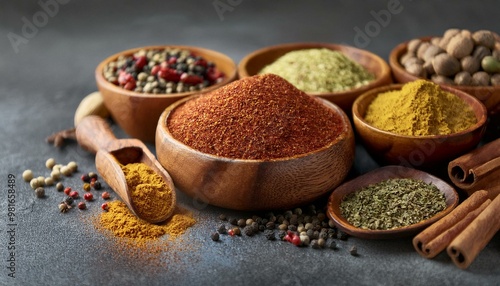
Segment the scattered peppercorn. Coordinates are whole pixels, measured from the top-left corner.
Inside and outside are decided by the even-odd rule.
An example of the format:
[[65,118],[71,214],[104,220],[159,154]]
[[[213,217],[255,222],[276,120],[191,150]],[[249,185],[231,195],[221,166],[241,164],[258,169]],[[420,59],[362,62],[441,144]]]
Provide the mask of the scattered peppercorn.
[[38,179],[36,178],[34,178],[30,180],[30,185],[33,190],[34,190],[40,186],[39,183]]
[[82,177],[80,177],[83,182],[88,183],[90,182],[90,178],[88,174],[89,173],[85,173],[80,176]]
[[59,181],[56,185],[56,190],[60,192],[62,192],[64,189],[64,185],[60,182]]
[[69,206],[71,206],[73,204],[74,200],[74,198],[70,196],[69,196],[64,199],[64,203],[65,203]]
[[84,183],[83,186],[83,190],[87,192],[89,192],[91,189],[91,187],[89,183]]
[[109,207],[108,204],[109,203],[104,203],[101,205],[101,209],[105,211],[107,211]]
[[225,221],[227,220],[227,218],[225,214],[220,214],[219,217],[220,220]]
[[264,234],[267,240],[274,240],[276,239],[274,230],[268,229],[264,231]]
[[100,190],[102,187],[101,183],[99,182],[101,181],[93,181],[92,180],[91,185],[95,190]]
[[317,239],[313,239],[310,244],[313,249],[319,249],[320,247]]
[[234,225],[238,225],[238,220],[235,218],[233,218],[229,220],[230,224]]
[[335,240],[331,240],[329,244],[329,248],[333,250],[336,250],[337,248],[337,244]]
[[26,170],[22,173],[22,178],[25,180],[23,181],[30,182],[33,178],[33,173],[30,169]]
[[55,159],[51,158],[50,158],[46,160],[45,166],[49,169],[51,170],[54,166],[56,164]]
[[243,230],[243,233],[248,236],[253,236],[255,234],[254,229],[252,226],[245,226]]
[[219,241],[219,233],[217,232],[215,232],[211,234],[211,239],[214,241]]
[[110,194],[109,193],[105,191],[105,193],[104,191],[101,195],[102,198],[106,200],[110,198]]
[[37,198],[43,198],[45,195],[45,191],[43,187],[39,187],[35,189],[35,193]]
[[341,240],[345,240],[343,241],[347,240],[349,235],[346,233],[342,231],[338,231],[338,238]]
[[93,179],[97,180],[98,178],[98,177],[97,173],[93,172],[89,172],[88,175],[88,176],[90,179],[91,180]]
[[59,203],[58,207],[60,211],[60,212],[65,213],[71,208],[69,205],[64,202],[60,202],[62,203]]
[[69,194],[70,197],[74,199],[77,199],[79,197],[79,193],[76,191],[71,191]]
[[241,229],[237,227],[236,227],[232,229],[235,236],[236,235],[238,236],[241,235]]
[[70,171],[71,169],[71,172],[76,172],[78,170],[78,166],[76,162],[72,161],[70,161],[67,165],[67,169],[68,167]]
[[350,251],[349,251],[352,256],[358,256],[357,248],[354,244],[350,249]]
[[64,192],[67,196],[68,195],[72,192],[72,188],[71,187],[68,187],[64,188]]
[[72,172],[72,171],[69,167],[65,166],[61,167],[60,171],[63,175],[67,176],[71,176]]
[[52,177],[49,177],[45,178],[44,182],[45,186],[52,186],[54,183],[54,181]]
[[225,225],[221,224],[217,229],[217,232],[221,234],[225,234],[227,233],[227,229],[226,229]]
[[84,199],[88,201],[92,201],[93,199],[93,194],[89,192],[88,192],[84,194]]
[[86,203],[84,202],[79,202],[77,206],[79,208],[77,209],[83,210],[87,208]]

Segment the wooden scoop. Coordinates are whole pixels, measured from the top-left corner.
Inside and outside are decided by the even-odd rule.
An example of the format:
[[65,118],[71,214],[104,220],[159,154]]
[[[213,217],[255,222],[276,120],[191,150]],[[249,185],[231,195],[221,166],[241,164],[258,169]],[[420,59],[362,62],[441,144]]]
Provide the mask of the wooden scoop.
[[140,218],[152,223],[158,223],[164,221],[170,217],[175,209],[176,201],[175,191],[173,182],[170,176],[148,149],[143,142],[137,139],[117,139],[114,135],[106,121],[101,117],[92,115],[84,118],[76,127],[76,137],[79,144],[85,149],[96,154],[95,162],[97,170],[101,176],[106,182],[121,198],[135,215],[139,217],[137,211],[132,200],[125,176],[120,165],[125,165],[131,163],[143,163],[153,169],[157,174],[161,175],[169,187],[172,191],[171,202],[164,202],[171,207],[163,214],[153,221],[144,217]]

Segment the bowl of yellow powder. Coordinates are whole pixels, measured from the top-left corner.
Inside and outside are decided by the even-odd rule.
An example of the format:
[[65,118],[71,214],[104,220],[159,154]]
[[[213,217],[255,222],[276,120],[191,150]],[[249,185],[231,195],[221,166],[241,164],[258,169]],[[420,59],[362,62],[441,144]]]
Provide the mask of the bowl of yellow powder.
[[363,94],[354,102],[352,110],[355,129],[367,150],[374,158],[385,163],[418,167],[427,167],[451,160],[475,148],[480,141],[485,131],[487,119],[487,111],[485,106],[476,98],[462,91],[450,87],[440,86],[428,80],[418,80],[403,84],[396,84],[377,88]]
[[288,43],[263,48],[255,51],[244,57],[238,65],[238,72],[240,79],[259,74],[270,73],[278,75],[291,83],[296,87],[310,95],[323,98],[337,105],[350,115],[352,104],[359,95],[371,89],[392,83],[391,72],[390,68],[386,61],[371,52],[350,46],[326,43]]

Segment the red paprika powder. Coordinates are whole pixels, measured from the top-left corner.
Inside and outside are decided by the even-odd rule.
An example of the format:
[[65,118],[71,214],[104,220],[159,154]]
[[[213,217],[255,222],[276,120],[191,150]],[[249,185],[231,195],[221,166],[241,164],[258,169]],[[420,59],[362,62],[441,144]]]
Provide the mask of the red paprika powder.
[[189,101],[173,110],[168,119],[167,125],[173,137],[185,144],[201,152],[223,157],[239,159],[258,159],[265,160],[289,157],[303,154],[320,149],[336,139],[342,130],[341,116],[322,104],[319,99],[310,96],[298,89],[281,77],[271,74],[265,74],[241,79]]

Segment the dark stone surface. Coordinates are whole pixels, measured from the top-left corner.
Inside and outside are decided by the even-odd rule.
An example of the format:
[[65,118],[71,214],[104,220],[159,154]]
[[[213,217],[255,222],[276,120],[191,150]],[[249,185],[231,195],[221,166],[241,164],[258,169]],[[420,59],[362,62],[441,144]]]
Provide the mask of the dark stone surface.
[[[113,239],[92,228],[91,218],[100,212],[98,201],[90,203],[87,211],[73,210],[66,214],[59,213],[56,206],[63,196],[52,188],[48,189],[46,199],[37,199],[27,183],[22,181],[21,174],[28,167],[38,174],[49,175],[43,164],[50,156],[62,163],[77,161],[82,171],[95,171],[94,157],[73,143],[59,150],[43,141],[50,133],[72,127],[74,111],[82,97],[96,89],[93,72],[99,61],[120,50],[154,44],[184,44],[206,47],[226,53],[237,62],[248,53],[264,46],[286,42],[318,41],[360,45],[386,59],[396,44],[416,37],[439,34],[449,27],[498,30],[499,1],[417,1],[401,0],[396,8],[401,10],[381,25],[374,26],[375,15],[397,1],[264,1],[62,1],[51,6],[49,17],[37,1],[2,1],[0,5],[0,51],[0,185],[0,285],[9,285],[246,285],[498,285],[500,278],[500,235],[496,235],[466,272],[458,269],[444,253],[432,260],[423,259],[414,250],[409,239],[374,241],[350,238],[346,241],[338,241],[339,250],[298,248],[288,243],[267,241],[263,235],[233,238],[223,235],[220,242],[213,242],[209,235],[219,226],[218,215],[224,213],[231,217],[244,217],[245,214],[212,207],[196,208],[192,199],[179,193],[181,205],[192,210],[200,222],[179,240],[175,241],[157,255],[119,249]],[[359,174],[378,167],[359,144],[352,175]],[[9,217],[8,180],[10,173],[16,177],[14,218]],[[15,279],[9,276],[9,246],[15,246]],[[356,28],[363,30],[371,25],[373,34],[362,42],[356,40]],[[215,7],[221,3],[232,3],[229,10],[219,15]],[[63,179],[64,184],[78,186],[80,180],[76,177]],[[112,125],[113,130],[119,138],[127,137],[118,126]],[[359,257],[350,256],[349,248],[357,245]],[[27,21],[38,24],[35,31],[24,27]],[[19,42],[11,44],[15,33]],[[41,4],[58,2],[40,0]]]

